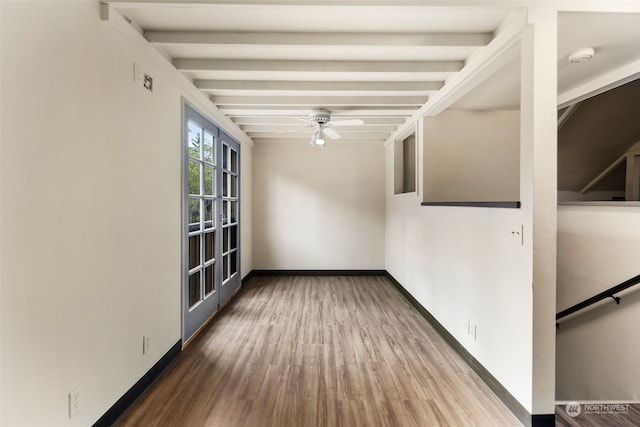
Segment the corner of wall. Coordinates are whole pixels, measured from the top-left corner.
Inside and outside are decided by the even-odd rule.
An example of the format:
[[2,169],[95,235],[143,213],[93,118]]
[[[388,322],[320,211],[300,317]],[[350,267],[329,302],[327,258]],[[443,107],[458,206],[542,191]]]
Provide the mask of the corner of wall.
[[242,174],[241,179],[241,193],[242,197],[241,204],[241,213],[242,217],[241,230],[241,275],[243,278],[250,274],[253,269],[253,156],[254,146],[244,142],[241,145],[241,168]]
[[3,302],[3,279],[2,266],[4,262],[2,255],[3,250],[2,239],[3,230],[2,213],[3,206],[2,197],[2,183],[6,182],[2,177],[2,141],[3,137],[2,122],[2,104],[3,106],[2,89],[3,84],[2,75],[2,39],[3,41],[2,32],[2,12],[3,2],[0,0],[0,425],[3,425],[2,408],[2,404],[3,400],[2,395],[3,386],[2,377],[3,367],[2,358],[3,348],[2,337],[5,335],[2,333],[3,321],[2,323],[3,312],[2,308]]

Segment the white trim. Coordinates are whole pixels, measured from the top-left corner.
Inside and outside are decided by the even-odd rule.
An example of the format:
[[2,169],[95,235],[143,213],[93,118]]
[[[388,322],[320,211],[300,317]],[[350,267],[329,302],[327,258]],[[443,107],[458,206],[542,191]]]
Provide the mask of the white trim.
[[183,7],[229,5],[239,6],[254,5],[281,6],[366,6],[370,7],[383,6],[414,6],[437,7],[480,7],[503,8],[523,8],[541,6],[542,2],[546,7],[561,11],[622,12],[640,12],[640,4],[635,0],[611,0],[607,1],[595,0],[568,0],[551,2],[547,0],[112,0],[107,2],[115,6],[130,8],[151,8],[160,6],[167,7]]
[[636,201],[617,201],[619,202],[611,201],[574,201],[570,202],[558,202],[558,208],[567,207],[640,207],[640,202]]
[[578,102],[567,107],[566,111],[564,111],[558,120],[557,126],[558,130],[565,124],[570,117],[574,114],[577,109],[581,104],[582,103]]
[[607,73],[599,76],[581,85],[564,92],[558,96],[558,109],[560,109],[610,90],[629,82],[640,78],[640,59],[632,62]]
[[584,194],[588,192],[591,188],[598,184],[601,180],[607,176],[620,165],[625,161],[627,157],[627,153],[625,153],[612,163],[599,174],[583,188],[580,190],[580,194]]
[[418,194],[417,191],[413,191],[411,192],[401,193],[393,194],[392,197],[397,198],[408,198],[410,197],[414,198],[418,198]]
[[413,134],[415,134],[417,139],[418,128],[417,121],[413,122],[413,126],[409,126],[403,127],[403,131],[400,133],[396,132],[397,134],[397,138],[396,136],[395,141],[401,141],[405,139]]

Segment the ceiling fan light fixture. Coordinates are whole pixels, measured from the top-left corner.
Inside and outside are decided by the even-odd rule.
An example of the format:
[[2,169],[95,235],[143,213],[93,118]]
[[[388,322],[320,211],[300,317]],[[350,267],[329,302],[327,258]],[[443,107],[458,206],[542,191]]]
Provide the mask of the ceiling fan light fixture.
[[310,142],[311,145],[320,147],[325,145],[326,142],[323,129],[321,126],[314,134]]
[[594,48],[588,47],[578,49],[571,53],[568,57],[569,62],[573,63],[577,63],[592,59],[595,54]]

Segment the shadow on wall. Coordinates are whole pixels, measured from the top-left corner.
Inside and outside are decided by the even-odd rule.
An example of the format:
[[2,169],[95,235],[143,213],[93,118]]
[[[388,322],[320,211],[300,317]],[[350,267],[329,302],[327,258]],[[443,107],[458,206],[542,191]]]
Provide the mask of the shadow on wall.
[[[601,200],[599,201],[624,200],[626,171],[623,162],[596,182],[593,181],[617,160],[632,146],[640,140],[640,122],[637,115],[640,110],[640,79],[592,97],[575,105],[571,112],[568,107],[559,111],[559,119],[567,113],[566,120],[560,119],[558,134],[558,179],[559,201]],[[587,187],[591,182],[594,186]]]
[[[640,286],[635,286],[618,295],[622,299],[619,306],[612,299],[608,299],[573,315],[561,321],[557,335],[556,378],[556,399],[569,401],[592,400],[640,400],[640,391],[637,386],[640,370],[638,362],[640,354],[637,326],[640,322]],[[616,284],[616,282],[603,286],[603,290]]]

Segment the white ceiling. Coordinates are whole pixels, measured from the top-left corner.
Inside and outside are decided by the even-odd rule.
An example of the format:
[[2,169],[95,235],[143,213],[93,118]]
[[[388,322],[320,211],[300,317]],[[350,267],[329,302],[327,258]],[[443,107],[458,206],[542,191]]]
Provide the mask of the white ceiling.
[[[640,58],[640,14],[608,13],[560,13],[558,19],[558,92],[563,93],[592,79]],[[570,53],[582,47],[594,47],[596,56],[591,60],[576,64],[570,64],[567,58]]]
[[[414,114],[449,81],[475,63],[471,60],[483,52],[518,9],[402,5],[394,6],[320,5],[250,4],[223,4],[175,1],[171,6],[155,2],[121,0],[112,2],[117,11],[132,21],[149,41],[255,141],[309,141],[313,129],[288,132],[306,126],[301,120],[315,107],[329,108],[335,120],[357,118],[364,120],[364,126],[338,128],[342,142],[383,142]],[[558,88],[561,93],[610,70],[640,58],[640,16],[632,14],[561,13],[559,17],[558,64]],[[518,44],[502,53],[508,57],[503,66],[450,107],[461,109],[518,108],[520,96],[520,52]],[[569,64],[566,58],[571,51],[588,45],[596,49],[596,57],[588,63]]]
[[[561,12],[558,17],[558,94],[560,95],[596,78],[632,62],[640,59],[640,14],[626,13],[607,13]],[[514,58],[509,63],[478,86],[462,99],[454,104],[451,108],[460,109],[507,109],[520,108],[520,50],[508,53]],[[573,64],[568,61],[569,54],[578,49],[592,46],[596,51],[593,60]],[[640,69],[637,77],[640,78]]]

